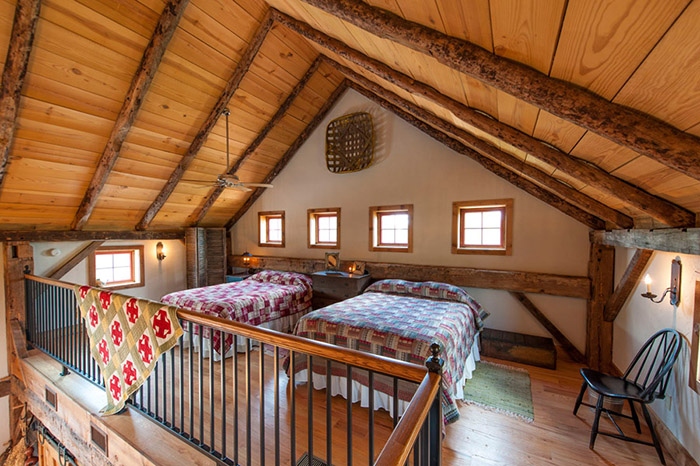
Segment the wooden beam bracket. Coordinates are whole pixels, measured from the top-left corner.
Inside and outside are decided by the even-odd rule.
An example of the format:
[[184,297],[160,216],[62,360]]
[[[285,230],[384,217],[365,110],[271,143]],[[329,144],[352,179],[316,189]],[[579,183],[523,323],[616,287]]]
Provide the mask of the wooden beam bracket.
[[654,251],[645,249],[637,249],[618,285],[605,304],[604,315],[605,322],[613,322],[621,310],[627,300],[638,284],[640,279],[651,259]]
[[79,251],[59,266],[52,272],[48,274],[48,278],[60,279],[69,272],[76,266],[97,250],[105,241],[93,241]]

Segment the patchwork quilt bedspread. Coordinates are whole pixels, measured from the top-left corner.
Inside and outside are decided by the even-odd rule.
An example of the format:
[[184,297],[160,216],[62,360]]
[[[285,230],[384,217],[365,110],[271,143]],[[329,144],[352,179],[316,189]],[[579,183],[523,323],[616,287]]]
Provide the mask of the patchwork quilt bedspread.
[[[372,285],[364,294],[307,314],[297,323],[295,334],[312,339],[423,365],[430,354],[430,345],[435,342],[440,344],[445,362],[443,370],[443,414],[446,423],[453,422],[459,417],[454,391],[464,372],[466,361],[482,324],[483,311],[480,305],[461,289],[443,284],[405,282],[398,280],[386,280]],[[375,378],[375,389],[393,397],[393,385],[389,380],[382,383],[379,378]],[[353,371],[353,379],[367,386],[367,374],[363,371]],[[325,364],[319,360],[312,371],[316,374],[325,374]],[[295,373],[306,368],[305,359],[295,359]],[[345,368],[333,366],[332,375],[345,376]],[[402,389],[399,394],[399,399],[410,400],[412,394]]]
[[[165,295],[161,301],[171,305],[213,316],[253,325],[258,325],[310,310],[312,294],[312,280],[305,275],[285,272],[263,271],[242,281],[180,291]],[[215,351],[219,351],[218,332],[214,332],[213,343]],[[229,335],[226,342],[228,347],[231,336]],[[207,331],[203,337],[208,337]]]

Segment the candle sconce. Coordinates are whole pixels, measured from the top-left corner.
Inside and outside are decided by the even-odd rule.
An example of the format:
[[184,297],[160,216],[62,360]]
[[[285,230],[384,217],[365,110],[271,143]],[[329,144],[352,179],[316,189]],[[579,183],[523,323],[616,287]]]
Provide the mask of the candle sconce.
[[680,303],[681,289],[681,272],[682,268],[680,259],[675,259],[672,261],[670,286],[664,291],[660,299],[656,300],[657,295],[651,292],[651,278],[649,274],[645,275],[646,292],[641,295],[655,303],[660,303],[665,299],[666,295],[670,293],[670,304],[676,306]]

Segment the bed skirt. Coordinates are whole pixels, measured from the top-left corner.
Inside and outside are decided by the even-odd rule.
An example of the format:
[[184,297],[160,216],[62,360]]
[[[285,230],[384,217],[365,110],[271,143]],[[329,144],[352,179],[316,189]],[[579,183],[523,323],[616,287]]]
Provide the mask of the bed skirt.
[[[473,371],[476,369],[476,362],[480,360],[479,341],[479,335],[477,335],[471,350],[467,358],[462,376],[455,386],[449,391],[455,399],[463,399],[464,393],[463,389],[465,381],[472,378]],[[369,388],[356,380],[352,380],[351,387],[351,400],[353,404],[359,402],[361,407],[368,408],[370,399],[369,394]],[[384,409],[389,412],[390,416],[394,418],[393,407],[393,397],[387,394],[374,389],[374,410]],[[348,399],[347,386],[347,377],[331,375],[331,387],[330,391],[332,396],[341,395],[343,398]],[[326,388],[326,375],[313,373],[313,387],[318,390],[322,390]],[[307,383],[307,370],[305,369],[296,373],[295,378],[295,383]],[[398,415],[402,416],[406,410],[410,402],[409,401],[399,400],[398,405]]]

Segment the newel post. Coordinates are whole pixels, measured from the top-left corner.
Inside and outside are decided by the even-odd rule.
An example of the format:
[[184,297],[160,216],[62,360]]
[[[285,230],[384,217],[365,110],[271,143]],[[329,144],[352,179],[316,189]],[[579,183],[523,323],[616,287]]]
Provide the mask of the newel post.
[[442,405],[442,372],[444,364],[444,360],[440,357],[441,351],[441,346],[437,343],[433,343],[430,348],[431,352],[431,356],[426,360],[425,364],[429,372],[437,374],[441,377],[441,388],[432,403],[429,414],[428,423],[428,453],[429,455],[428,464],[432,466],[439,466],[441,463],[441,447],[443,422]]

